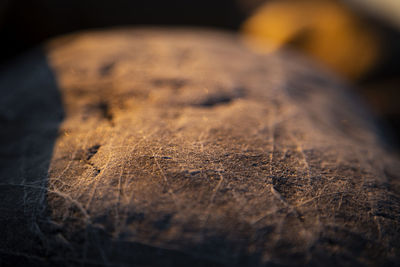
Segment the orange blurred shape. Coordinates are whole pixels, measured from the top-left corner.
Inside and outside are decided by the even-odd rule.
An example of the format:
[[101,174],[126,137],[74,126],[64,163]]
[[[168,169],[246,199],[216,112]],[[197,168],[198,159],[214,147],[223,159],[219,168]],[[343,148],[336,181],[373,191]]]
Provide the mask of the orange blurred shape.
[[344,6],[335,1],[321,0],[281,0],[268,2],[259,8],[242,26],[241,31],[245,41],[251,48],[260,53],[267,53],[272,52],[284,46],[289,45],[300,50],[324,63],[332,70],[347,78],[354,80],[359,78],[374,66],[377,62],[380,54],[379,39],[373,30],[365,24],[352,12]]

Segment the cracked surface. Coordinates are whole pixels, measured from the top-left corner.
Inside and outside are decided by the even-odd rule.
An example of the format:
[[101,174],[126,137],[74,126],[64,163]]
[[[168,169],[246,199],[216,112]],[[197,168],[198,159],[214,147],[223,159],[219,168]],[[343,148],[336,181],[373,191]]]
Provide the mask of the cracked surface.
[[[3,171],[0,188],[10,203],[15,202],[18,209],[28,209],[23,218],[15,212],[14,217],[29,222],[27,228],[32,241],[17,249],[9,245],[24,239],[16,233],[0,245],[2,256],[17,261],[22,259],[39,264],[84,265],[177,265],[182,264],[222,266],[243,265],[368,265],[395,264],[400,254],[400,228],[399,161],[382,148],[378,129],[357,101],[348,95],[345,86],[292,54],[285,52],[262,57],[247,51],[233,35],[217,32],[178,30],[137,29],[85,33],[55,39],[46,46],[47,59],[56,79],[63,104],[64,120],[54,119],[51,130],[57,129],[53,151],[49,158],[48,175],[34,176]],[[31,71],[30,66],[38,61],[34,56],[19,62],[29,67],[21,76]],[[27,86],[33,91],[49,78],[43,77]],[[25,194],[24,200],[10,198],[12,189]],[[11,118],[5,121],[9,135],[16,120]],[[27,132],[37,128],[47,133],[50,129],[33,125]],[[14,159],[29,157],[23,150]],[[37,68],[46,68],[44,61]],[[25,141],[33,146],[38,143]]]

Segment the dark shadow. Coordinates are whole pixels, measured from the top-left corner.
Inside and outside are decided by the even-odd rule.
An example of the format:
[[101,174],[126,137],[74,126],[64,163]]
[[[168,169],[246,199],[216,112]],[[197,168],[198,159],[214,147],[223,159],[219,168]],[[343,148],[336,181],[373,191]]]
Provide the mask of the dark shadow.
[[221,0],[217,1],[211,0],[148,0],[144,1],[126,0],[116,0],[112,1],[102,0],[60,0],[56,1],[48,0],[39,0],[33,1],[21,0],[8,1],[8,5],[0,5],[0,11],[3,9],[3,16],[0,12],[0,35],[4,41],[0,43],[0,61],[24,51],[50,37],[84,29],[108,27],[126,25],[174,25],[197,26],[214,27],[228,29],[237,29],[245,17],[245,13],[236,0]]
[[3,66],[0,70],[0,265],[30,266],[40,264],[42,255],[46,255],[44,234],[41,229],[41,225],[45,220],[46,215],[47,175],[59,126],[63,119],[64,115],[61,98],[54,75],[47,62],[44,51],[38,48]]

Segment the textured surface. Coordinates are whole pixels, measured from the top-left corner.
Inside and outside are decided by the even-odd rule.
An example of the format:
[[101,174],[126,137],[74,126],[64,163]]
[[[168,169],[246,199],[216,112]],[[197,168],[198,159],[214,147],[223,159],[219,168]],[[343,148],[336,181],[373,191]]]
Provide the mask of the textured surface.
[[[31,264],[116,265],[233,265],[394,265],[400,252],[400,229],[399,162],[382,148],[376,126],[368,120],[369,116],[351,96],[347,95],[344,86],[290,53],[283,53],[262,57],[249,53],[233,35],[215,32],[178,30],[116,30],[80,34],[55,40],[46,46],[47,64],[40,51],[33,51],[1,74],[2,95],[6,94],[1,112],[4,136],[1,151],[8,162],[2,165],[0,190],[3,200],[0,205],[2,234],[7,237],[0,242],[0,254],[4,263],[27,261]],[[64,106],[56,105],[61,98]]]

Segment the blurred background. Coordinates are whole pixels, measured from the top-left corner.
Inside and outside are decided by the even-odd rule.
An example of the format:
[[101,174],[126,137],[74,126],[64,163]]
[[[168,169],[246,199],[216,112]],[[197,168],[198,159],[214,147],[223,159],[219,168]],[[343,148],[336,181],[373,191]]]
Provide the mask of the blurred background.
[[237,32],[248,46],[256,52],[261,54],[270,53],[282,48],[295,50],[310,57],[342,79],[352,84],[356,93],[362,97],[373,112],[393,134],[394,138],[400,141],[400,0],[217,0],[149,0],[143,1],[125,0],[0,0],[0,69],[9,61],[51,37],[86,29],[133,25],[196,26],[227,30]]

